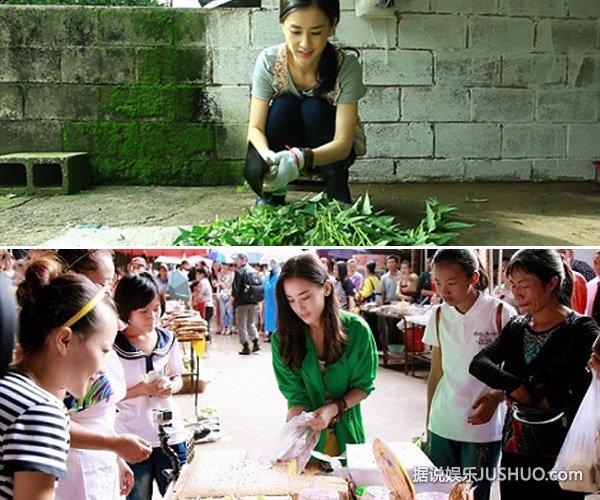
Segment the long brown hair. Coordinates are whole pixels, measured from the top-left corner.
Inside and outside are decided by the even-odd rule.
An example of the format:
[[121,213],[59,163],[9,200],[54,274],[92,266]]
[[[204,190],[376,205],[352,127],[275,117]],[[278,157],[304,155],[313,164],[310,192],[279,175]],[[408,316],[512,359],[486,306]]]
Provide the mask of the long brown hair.
[[[307,328],[305,324],[301,319],[292,309],[285,294],[284,285],[286,280],[296,278],[310,282],[322,287],[329,279],[327,272],[316,256],[311,253],[304,253],[298,256],[290,258],[283,266],[276,285],[276,297],[278,309],[278,331],[280,336],[279,353],[283,361],[292,370],[298,373],[306,354],[306,341],[305,332]],[[339,304],[336,295],[333,291],[325,297],[325,304],[321,318],[324,328],[324,361],[328,364],[332,364],[342,356],[348,338],[342,329]]]

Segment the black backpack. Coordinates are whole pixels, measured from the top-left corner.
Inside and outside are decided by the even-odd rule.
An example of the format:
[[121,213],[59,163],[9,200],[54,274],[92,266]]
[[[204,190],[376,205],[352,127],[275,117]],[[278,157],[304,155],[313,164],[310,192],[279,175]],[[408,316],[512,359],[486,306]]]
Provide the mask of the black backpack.
[[262,278],[257,271],[246,271],[243,276],[243,286],[242,297],[244,301],[251,303],[257,303],[264,300],[264,284]]

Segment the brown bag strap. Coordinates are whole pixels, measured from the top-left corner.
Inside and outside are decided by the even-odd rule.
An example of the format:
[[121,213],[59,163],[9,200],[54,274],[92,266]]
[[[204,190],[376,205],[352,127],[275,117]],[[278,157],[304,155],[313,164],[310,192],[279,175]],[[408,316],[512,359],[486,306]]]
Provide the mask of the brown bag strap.
[[441,348],[440,338],[439,331],[439,326],[441,318],[441,306],[439,306],[436,310],[435,316],[436,332],[437,339],[438,343],[438,348],[442,349]]
[[499,303],[496,310],[496,320],[497,332],[499,333],[501,332],[503,327],[502,322],[503,304],[504,303],[500,302]]

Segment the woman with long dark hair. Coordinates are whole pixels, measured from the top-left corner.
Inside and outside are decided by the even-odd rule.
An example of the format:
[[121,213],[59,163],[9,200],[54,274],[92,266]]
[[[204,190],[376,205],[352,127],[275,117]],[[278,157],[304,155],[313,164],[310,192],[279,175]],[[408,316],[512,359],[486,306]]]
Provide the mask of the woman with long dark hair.
[[555,480],[533,481],[527,479],[535,469],[550,470],[553,466],[575,414],[590,383],[591,375],[586,369],[592,347],[600,331],[593,319],[579,314],[570,309],[573,283],[570,270],[555,251],[547,249],[525,249],[514,254],[508,265],[507,274],[519,313],[503,329],[501,335],[474,357],[470,367],[470,373],[492,388],[502,390],[506,395],[508,407],[503,429],[501,466],[519,472],[518,477],[510,476],[500,483],[502,498],[583,498],[582,494],[563,491]]
[[277,166],[277,176],[264,185],[263,204],[284,204],[286,184],[299,177],[301,171],[308,175],[318,174],[324,179],[327,196],[348,203],[351,199],[348,183],[348,168],[354,162],[356,155],[354,147],[355,129],[358,122],[358,100],[367,92],[362,80],[362,72],[356,55],[335,47],[328,40],[334,33],[340,18],[340,0],[281,0],[279,17],[286,43],[264,49],[259,56],[254,69],[248,139],[268,163]]
[[278,311],[277,330],[272,337],[273,364],[278,385],[288,404],[288,419],[305,412],[314,412],[315,416],[310,425],[313,430],[322,433],[316,449],[335,455],[344,451],[347,444],[364,443],[365,437],[360,407],[360,402],[368,396],[374,388],[378,359],[375,343],[369,327],[363,319],[356,315],[340,310],[331,282],[326,271],[315,255],[306,253],[290,259],[284,264],[276,286],[276,294]]
[[334,290],[338,300],[341,309],[349,311],[354,311],[355,302],[354,295],[355,290],[352,281],[348,275],[347,263],[343,261],[337,261],[334,265],[333,270],[333,274],[335,278],[334,285]]

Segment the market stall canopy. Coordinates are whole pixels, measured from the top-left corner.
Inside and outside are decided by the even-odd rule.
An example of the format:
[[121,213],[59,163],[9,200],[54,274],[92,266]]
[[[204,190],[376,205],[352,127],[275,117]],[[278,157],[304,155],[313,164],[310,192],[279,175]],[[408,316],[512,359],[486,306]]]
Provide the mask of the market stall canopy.
[[270,247],[259,247],[261,251],[257,251],[257,247],[218,247],[210,250],[207,255],[207,258],[213,261],[217,260],[221,263],[233,263],[235,255],[241,253],[245,253],[248,257],[248,263],[253,264],[260,263],[262,257],[270,252]]
[[114,249],[114,252],[124,253],[136,256],[139,255],[149,257],[169,256],[179,258],[179,260],[186,259],[192,256],[201,256],[208,257],[209,250],[205,248],[183,247],[167,247],[165,248],[136,248]]

